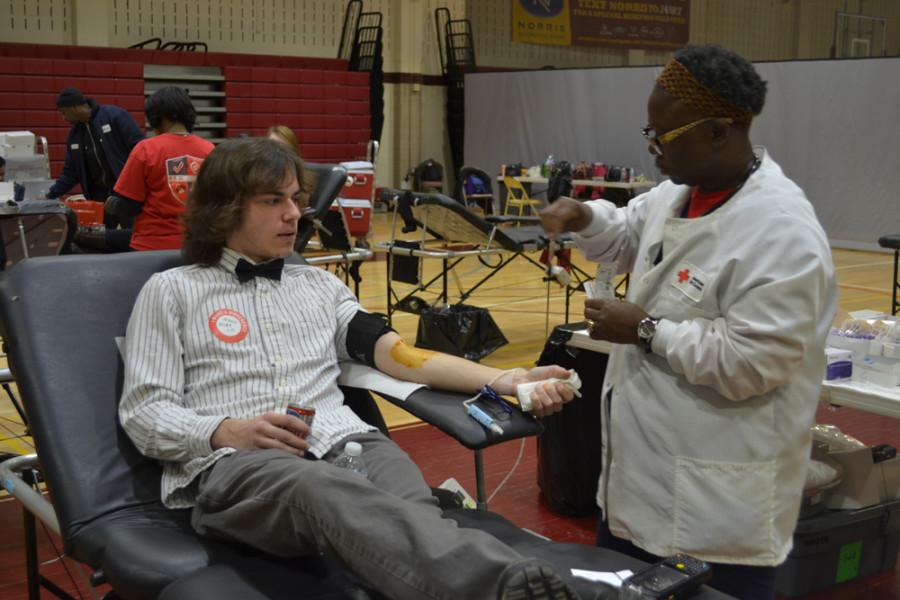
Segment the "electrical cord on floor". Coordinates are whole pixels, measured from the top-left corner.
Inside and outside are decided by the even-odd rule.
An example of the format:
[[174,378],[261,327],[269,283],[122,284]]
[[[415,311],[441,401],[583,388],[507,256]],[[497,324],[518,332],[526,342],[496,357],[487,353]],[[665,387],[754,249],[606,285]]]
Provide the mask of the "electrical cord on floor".
[[19,433],[1,421],[7,421],[15,425],[22,425],[17,421],[4,417],[0,417],[0,428],[6,431],[10,436],[0,441],[7,441],[15,439],[31,449],[34,450],[34,446],[31,442],[25,441],[28,435]]
[[486,500],[489,505],[490,502],[503,487],[511,477],[519,465],[523,457],[526,443],[526,438],[522,437],[521,440],[519,452],[512,466],[506,475]]
[[[54,542],[50,532],[42,521],[41,526],[47,539],[50,543],[56,557],[40,563],[43,565],[51,564],[58,561],[62,566],[68,578],[74,587],[80,600],[84,600],[81,589],[70,570],[68,565],[64,559],[64,555],[59,550]],[[92,593],[92,598],[96,600],[96,596]]]

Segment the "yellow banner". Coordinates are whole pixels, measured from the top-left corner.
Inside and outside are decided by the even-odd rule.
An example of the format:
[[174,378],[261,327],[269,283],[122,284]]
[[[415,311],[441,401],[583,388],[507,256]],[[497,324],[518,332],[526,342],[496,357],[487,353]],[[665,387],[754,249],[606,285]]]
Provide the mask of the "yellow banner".
[[600,46],[674,50],[687,43],[689,35],[690,0],[512,0],[512,38],[513,42],[563,46]]
[[512,0],[512,38],[513,42],[566,46],[571,45],[571,24],[568,4],[570,0]]

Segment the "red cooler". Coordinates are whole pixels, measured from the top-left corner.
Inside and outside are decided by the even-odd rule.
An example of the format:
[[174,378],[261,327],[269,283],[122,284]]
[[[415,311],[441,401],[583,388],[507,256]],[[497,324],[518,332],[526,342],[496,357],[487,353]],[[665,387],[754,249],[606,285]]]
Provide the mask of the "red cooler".
[[348,180],[340,194],[341,198],[372,200],[374,187],[374,165],[370,162],[364,161],[342,162],[341,165],[348,170]]
[[338,198],[335,204],[332,205],[332,209],[337,211],[338,207],[342,212],[343,220],[347,230],[351,237],[358,238],[365,238],[369,233],[372,208],[371,202],[367,199]]
[[371,162],[361,161],[340,163],[348,172],[348,179],[339,196],[332,206],[331,210],[340,210],[347,230],[350,236],[354,238],[365,238],[369,233],[372,208],[372,202],[374,187],[374,167]]

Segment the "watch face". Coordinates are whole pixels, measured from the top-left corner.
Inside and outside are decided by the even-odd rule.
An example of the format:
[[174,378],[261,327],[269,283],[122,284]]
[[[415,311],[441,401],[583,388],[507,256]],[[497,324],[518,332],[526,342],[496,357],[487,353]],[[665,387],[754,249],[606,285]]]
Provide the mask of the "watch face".
[[655,333],[656,325],[655,321],[647,319],[640,321],[638,328],[638,336],[642,339],[647,339],[652,338]]

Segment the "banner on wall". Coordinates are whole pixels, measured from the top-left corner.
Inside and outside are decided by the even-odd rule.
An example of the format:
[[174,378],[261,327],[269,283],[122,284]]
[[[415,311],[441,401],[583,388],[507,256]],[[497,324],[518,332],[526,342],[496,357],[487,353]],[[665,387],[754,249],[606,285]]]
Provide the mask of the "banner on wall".
[[513,42],[563,46],[598,46],[658,50],[673,50],[687,44],[689,36],[689,16],[690,0],[512,0],[512,38]]

